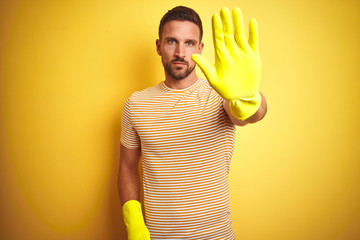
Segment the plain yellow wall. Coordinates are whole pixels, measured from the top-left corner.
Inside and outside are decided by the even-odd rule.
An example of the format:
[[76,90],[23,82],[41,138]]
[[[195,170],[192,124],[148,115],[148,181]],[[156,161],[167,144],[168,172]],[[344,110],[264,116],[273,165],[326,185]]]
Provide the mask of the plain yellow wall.
[[251,16],[258,20],[263,71],[260,89],[268,100],[268,114],[261,122],[237,129],[236,145],[229,176],[233,226],[239,240],[311,240],[360,239],[360,154],[359,107],[360,5],[358,1],[308,0],[195,1],[143,0],[73,1],[65,0],[39,1],[1,0],[0,5],[0,183],[0,239],[75,240],[126,239],[117,190],[117,174],[119,162],[120,117],[124,101],[133,92],[156,84],[165,79],[160,59],[155,52],[155,45],[159,21],[166,11],[179,4],[194,8],[202,18],[204,29],[205,56],[212,60],[214,55],[211,34],[211,15],[225,6],[232,8],[237,5],[242,9],[247,30]]

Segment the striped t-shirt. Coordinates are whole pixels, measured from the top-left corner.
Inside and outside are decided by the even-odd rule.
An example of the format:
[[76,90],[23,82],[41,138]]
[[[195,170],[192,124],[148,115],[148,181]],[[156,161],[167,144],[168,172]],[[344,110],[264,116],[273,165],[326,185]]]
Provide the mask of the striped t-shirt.
[[227,178],[234,145],[236,125],[232,123],[223,106],[223,99],[209,84],[206,80],[199,79],[196,83],[185,89],[170,89],[163,81],[156,85],[133,93],[125,102],[122,114],[122,122],[121,143],[128,148],[134,148],[141,147],[142,156],[145,221],[151,235],[151,239],[202,239],[234,239],[235,235],[232,229],[229,206],[229,191]]

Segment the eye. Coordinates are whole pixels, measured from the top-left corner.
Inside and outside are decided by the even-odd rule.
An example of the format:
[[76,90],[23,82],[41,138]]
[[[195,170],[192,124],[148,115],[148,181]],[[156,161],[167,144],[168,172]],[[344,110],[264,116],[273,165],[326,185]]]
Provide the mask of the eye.
[[187,42],[187,45],[190,46],[194,46],[194,42]]
[[169,39],[168,42],[170,44],[174,44],[175,42],[175,40],[171,39]]

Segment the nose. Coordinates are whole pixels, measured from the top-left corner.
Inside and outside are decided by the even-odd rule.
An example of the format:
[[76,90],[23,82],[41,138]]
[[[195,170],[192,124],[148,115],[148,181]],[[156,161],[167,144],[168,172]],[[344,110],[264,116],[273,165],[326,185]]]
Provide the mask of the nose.
[[175,56],[180,58],[184,58],[185,56],[185,48],[184,44],[179,43],[179,45],[178,43],[175,51]]

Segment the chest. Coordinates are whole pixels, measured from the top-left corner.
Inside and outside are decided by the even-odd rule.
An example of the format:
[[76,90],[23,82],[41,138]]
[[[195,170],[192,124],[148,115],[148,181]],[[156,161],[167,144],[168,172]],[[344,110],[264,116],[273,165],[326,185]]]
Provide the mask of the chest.
[[144,103],[140,106],[135,104],[132,109],[132,119],[133,125],[137,132],[141,140],[143,146],[150,146],[164,144],[171,142],[179,144],[185,144],[190,141],[205,141],[210,138],[214,138],[217,134],[225,129],[225,121],[226,113],[223,108],[221,99],[214,95],[203,96],[195,95],[183,97],[171,99],[153,99]]

